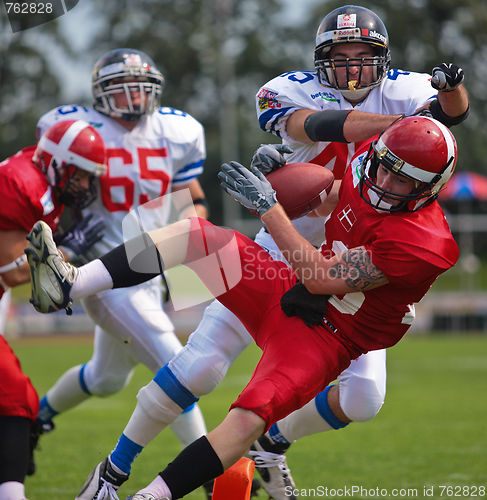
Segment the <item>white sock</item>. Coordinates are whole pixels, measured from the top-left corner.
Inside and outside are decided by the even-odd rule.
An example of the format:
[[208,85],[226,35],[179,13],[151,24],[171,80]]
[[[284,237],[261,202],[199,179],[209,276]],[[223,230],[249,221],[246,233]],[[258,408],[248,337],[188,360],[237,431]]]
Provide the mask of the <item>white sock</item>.
[[321,432],[332,430],[332,427],[323,418],[319,413],[316,408],[315,400],[313,399],[300,409],[293,412],[277,423],[280,433],[291,443],[299,438]]
[[0,484],[0,500],[25,500],[25,493],[24,484],[19,482],[13,481],[8,481]]
[[158,475],[157,475],[155,479],[147,486],[136,493],[147,493],[151,494],[157,498],[167,498],[167,500],[172,500],[172,495],[170,490],[164,480]]
[[201,411],[198,405],[195,405],[191,410],[180,414],[170,425],[170,428],[180,441],[183,448],[184,448],[207,433],[205,422]]
[[113,281],[108,271],[100,259],[96,259],[82,266],[78,269],[79,273],[72,287],[70,295],[72,299],[79,299],[99,292],[113,288]]
[[62,375],[51,389],[49,389],[46,395],[49,406],[59,413],[63,412],[76,406],[90,397],[81,387],[79,380],[80,376],[81,365],[79,365],[70,369]]

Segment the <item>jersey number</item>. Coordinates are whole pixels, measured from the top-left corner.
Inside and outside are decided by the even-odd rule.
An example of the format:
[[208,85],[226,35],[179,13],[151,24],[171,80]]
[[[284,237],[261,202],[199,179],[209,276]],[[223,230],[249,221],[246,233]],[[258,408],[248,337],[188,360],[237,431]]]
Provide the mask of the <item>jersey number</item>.
[[[116,158],[120,159],[125,166],[129,167],[133,165],[133,158],[130,152],[122,148],[107,148],[108,168],[106,175],[100,177],[101,196],[103,204],[107,210],[111,212],[122,211],[130,211],[134,204],[135,190],[135,183],[130,177],[124,176],[110,176],[110,159]],[[170,178],[166,172],[159,170],[150,170],[148,166],[148,158],[158,157],[162,158],[167,157],[167,148],[156,149],[144,148],[137,148],[138,163],[140,170],[140,179],[156,180],[160,182],[161,186],[159,196],[163,196],[166,192],[170,182]],[[112,187],[122,187],[124,194],[124,201],[114,201],[112,198]],[[147,203],[150,199],[148,194],[141,192],[135,205]]]

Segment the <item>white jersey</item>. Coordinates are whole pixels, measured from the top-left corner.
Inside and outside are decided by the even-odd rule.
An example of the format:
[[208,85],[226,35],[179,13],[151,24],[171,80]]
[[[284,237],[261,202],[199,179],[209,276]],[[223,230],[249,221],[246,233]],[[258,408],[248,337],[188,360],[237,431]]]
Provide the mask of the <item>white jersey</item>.
[[[431,75],[391,69],[380,85],[372,89],[363,101],[354,106],[344,98],[338,90],[320,85],[315,71],[296,71],[285,73],[271,80],[260,88],[256,96],[256,105],[259,124],[263,131],[272,133],[281,138],[283,143],[291,146],[294,152],[286,157],[288,162],[310,162],[322,165],[333,171],[337,180],[342,178],[346,167],[357,149],[362,143],[315,142],[308,144],[294,141],[286,132],[286,121],[293,112],[300,109],[325,110],[353,110],[381,114],[411,114],[428,101],[435,98],[437,92],[431,87]],[[305,238],[316,246],[322,244],[318,237],[323,237],[323,229],[324,220],[320,218],[303,217],[292,222]]]
[[[103,217],[106,225],[104,238],[92,247],[86,256],[90,259],[98,257],[124,242],[127,237],[126,222],[122,231],[122,223],[129,212],[150,201],[165,195],[175,187],[185,186],[202,173],[206,154],[204,133],[202,125],[187,113],[168,107],[162,107],[150,115],[144,116],[130,132],[113,120],[95,110],[76,105],[66,105],[52,110],[42,116],[38,123],[38,137],[57,121],[79,119],[85,120],[96,128],[105,141],[108,157],[108,172],[99,179],[99,195],[88,210]],[[154,210],[150,210],[150,217],[144,217],[143,230],[146,231],[167,223],[169,214],[162,206],[154,204]]]

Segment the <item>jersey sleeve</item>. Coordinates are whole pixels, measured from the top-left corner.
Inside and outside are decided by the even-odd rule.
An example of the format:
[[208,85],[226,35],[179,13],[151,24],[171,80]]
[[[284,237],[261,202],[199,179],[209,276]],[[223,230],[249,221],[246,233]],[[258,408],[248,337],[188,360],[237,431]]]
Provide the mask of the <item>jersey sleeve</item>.
[[271,80],[260,88],[256,95],[256,109],[260,127],[263,131],[271,133],[283,139],[286,138],[285,128],[288,117],[295,111],[299,109],[312,109],[321,110],[320,106],[312,99],[310,89],[316,77],[315,72],[298,72],[285,73]]
[[384,114],[402,114],[411,115],[419,108],[436,97],[437,92],[431,85],[431,75],[424,73],[417,73],[404,71],[396,69],[391,69],[384,82],[383,91],[383,96]]
[[30,198],[28,193],[12,179],[8,177],[0,176],[0,195],[2,198],[2,202],[0,205],[0,230],[17,230],[22,228],[29,232],[36,220],[41,218],[42,214],[40,210],[37,210],[34,203]]
[[83,106],[74,104],[72,105],[64,105],[53,109],[41,116],[37,124],[37,140],[53,125],[58,122],[68,120],[84,120],[93,125],[89,109]]
[[172,182],[174,187],[180,187],[188,184],[202,173],[204,168],[204,162],[206,158],[206,151],[204,130],[202,125],[196,120],[189,115],[187,115],[187,119],[191,121],[191,127],[187,128],[193,130],[192,140],[187,144],[187,151],[174,174],[173,180]]
[[[366,247],[371,257],[373,264],[385,274],[390,283],[410,288],[417,287],[419,283],[431,283],[441,274],[453,266],[458,258],[458,248],[452,239],[435,246],[435,242],[425,239],[422,244],[418,239],[414,241],[407,241],[394,238],[380,238]],[[424,241],[428,241],[428,249],[424,245]]]

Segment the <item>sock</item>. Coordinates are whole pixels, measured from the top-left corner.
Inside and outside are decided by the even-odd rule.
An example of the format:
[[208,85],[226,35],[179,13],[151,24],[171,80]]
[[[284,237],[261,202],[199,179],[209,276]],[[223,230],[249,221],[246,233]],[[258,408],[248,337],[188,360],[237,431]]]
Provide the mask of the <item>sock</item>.
[[73,300],[79,299],[105,290],[111,289],[113,286],[113,282],[109,272],[101,260],[96,259],[78,268],[78,275],[71,289],[70,295]]
[[52,418],[59,413],[53,409],[50,405],[45,394],[40,401],[39,407],[38,420],[43,423],[47,423],[51,422]]
[[336,417],[328,405],[328,392],[332,386],[330,385],[323,391],[316,396],[314,400],[310,401],[306,405],[287,416],[276,424],[273,425],[266,435],[276,443],[291,443],[300,438],[309,435],[341,428],[347,425]]
[[167,498],[168,500],[172,500],[172,495],[170,490],[166,483],[159,474],[151,483],[144,488],[138,491],[137,493],[148,493],[153,495],[157,498]]
[[[48,417],[50,412],[53,417],[52,411],[56,414],[61,413],[79,404],[89,398],[90,394],[84,381],[83,374],[85,365],[79,365],[70,369],[62,375],[51,389],[49,389],[45,396],[42,398],[50,408],[47,412]],[[41,418],[44,419],[44,409]]]
[[24,484],[20,482],[12,481],[8,481],[0,484],[0,500],[25,500],[25,491]]
[[129,475],[131,471],[131,465],[137,456],[139,455],[143,448],[142,446],[136,443],[123,434],[122,434],[118,441],[116,446],[109,458],[113,465],[122,472]]
[[212,479],[220,475],[224,472],[223,466],[220,459],[206,437],[207,436],[203,436],[188,446],[159,474],[169,488],[172,494],[172,499],[177,499],[182,497]]

